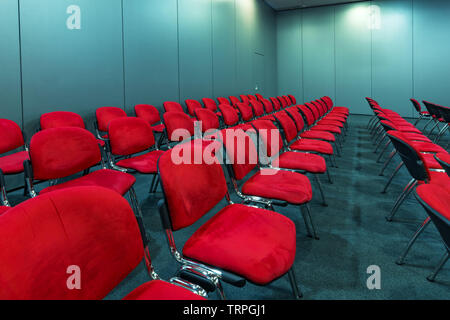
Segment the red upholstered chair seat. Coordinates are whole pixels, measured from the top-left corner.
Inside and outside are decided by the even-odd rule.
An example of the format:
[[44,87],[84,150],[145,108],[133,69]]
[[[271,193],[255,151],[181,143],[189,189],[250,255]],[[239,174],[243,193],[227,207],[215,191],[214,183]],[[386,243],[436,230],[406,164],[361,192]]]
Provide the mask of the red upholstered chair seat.
[[312,199],[312,191],[309,179],[304,175],[289,171],[266,169],[262,169],[246,181],[242,187],[242,191],[244,194],[285,201],[294,204],[302,204],[308,202]]
[[104,187],[113,190],[122,195],[128,192],[128,191],[136,181],[135,177],[129,174],[114,170],[106,169],[102,169],[100,170],[94,171],[82,177],[59,184],[45,188],[39,193],[42,194],[52,191],[71,187],[90,186],[95,186]]
[[334,135],[331,133],[327,131],[320,131],[316,130],[312,131],[311,130],[303,132],[300,135],[301,138],[312,139],[316,139],[334,142],[336,140]]
[[340,121],[332,120],[328,120],[324,119],[317,122],[317,125],[325,125],[336,126],[340,128],[341,128],[345,125]]
[[287,272],[293,264],[296,250],[296,233],[294,223],[289,219],[275,212],[239,204],[233,204],[224,208],[196,231],[185,244],[183,250],[183,255],[243,276],[254,283],[265,284],[277,278]]
[[411,144],[420,152],[431,152],[435,153],[442,152],[446,152],[446,150],[438,145],[437,145],[433,143],[424,142],[420,142],[412,141]]
[[164,131],[165,127],[164,124],[160,124],[152,126],[152,129],[155,131],[160,133]]
[[0,215],[2,215],[2,214],[12,208],[5,206],[0,206]]
[[430,171],[430,183],[433,184],[438,185],[448,190],[450,190],[450,179],[448,175],[446,173],[442,172]]
[[315,131],[326,131],[339,134],[341,133],[341,129],[338,127],[331,125],[314,125],[314,126],[310,128],[310,130]]
[[154,280],[149,282],[148,282],[141,285],[126,296],[123,300],[206,300],[205,298],[181,287],[171,283],[165,281],[159,280]]
[[296,141],[288,147],[292,150],[303,151],[316,152],[326,154],[333,154],[333,149],[332,145],[328,142],[324,141],[307,139],[302,139]]
[[319,155],[309,153],[291,152],[284,152],[276,161],[277,167],[296,170],[301,170],[313,173],[326,173],[326,162],[324,158]]
[[0,158],[0,168],[3,172],[5,174],[13,174],[20,173],[24,171],[23,163],[24,161],[29,159],[29,155],[27,151],[20,151],[22,152],[17,152],[12,154],[1,157]]
[[121,167],[138,171],[138,172],[147,174],[152,173],[157,173],[157,162],[159,158],[165,151],[160,150],[156,150],[145,154],[118,161],[116,164]]
[[442,167],[434,157],[434,154],[427,154],[426,153],[422,154],[423,159],[424,157],[426,167],[427,167],[431,169],[442,169]]

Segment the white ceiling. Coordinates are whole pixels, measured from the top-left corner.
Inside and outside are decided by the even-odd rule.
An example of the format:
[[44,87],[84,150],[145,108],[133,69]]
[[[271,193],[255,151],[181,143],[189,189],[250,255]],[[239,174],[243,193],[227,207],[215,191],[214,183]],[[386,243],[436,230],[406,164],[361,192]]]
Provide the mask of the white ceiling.
[[264,0],[275,10],[282,10],[300,8],[312,7],[319,6],[336,4],[362,1],[360,0]]

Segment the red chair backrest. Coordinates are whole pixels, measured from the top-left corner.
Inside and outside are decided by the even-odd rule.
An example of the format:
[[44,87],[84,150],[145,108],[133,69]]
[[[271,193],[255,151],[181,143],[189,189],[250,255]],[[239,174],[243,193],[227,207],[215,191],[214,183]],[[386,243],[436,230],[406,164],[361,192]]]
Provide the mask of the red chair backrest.
[[202,126],[202,132],[206,132],[206,131],[214,129],[218,129],[220,124],[218,116],[213,112],[207,109],[196,109],[196,113],[197,119],[201,122]]
[[185,103],[187,107],[188,111],[191,116],[195,116],[195,110],[199,108],[202,109],[204,109],[203,108],[200,102],[196,100],[191,99],[187,99],[186,101],[185,99]]
[[419,102],[415,99],[411,98],[410,100],[412,103],[417,112],[421,113],[419,112],[423,111],[421,110],[421,106]]
[[315,123],[315,118],[313,112],[309,108],[304,105],[300,105],[299,108],[299,109],[305,117],[306,121],[309,127]]
[[258,100],[262,102],[262,101],[264,98],[261,94],[257,93],[254,95],[256,96]]
[[254,114],[258,117],[264,115],[264,113],[265,113],[263,104],[255,99],[251,100],[250,99],[250,104],[253,108]]
[[215,101],[213,99],[209,98],[203,98],[202,100],[206,109],[213,111],[211,112],[216,112],[217,110],[217,105]]
[[239,115],[234,107],[224,104],[223,104],[219,106],[220,111],[222,115],[225,125],[229,126],[233,126],[237,124],[239,121]]
[[164,112],[163,117],[169,141],[178,142],[184,140],[193,136],[194,134],[194,123],[190,117],[186,114],[181,112]]
[[243,121],[248,121],[252,119],[253,117],[253,112],[252,107],[247,104],[239,102],[240,103],[236,103],[235,105],[238,109],[241,115]]
[[202,154],[212,145],[206,146],[200,141],[197,143],[191,143],[179,144],[162,155],[159,160],[158,167],[164,193],[167,202],[173,230],[178,230],[191,225],[207,213],[223,199],[227,193],[227,186],[224,174],[221,166],[218,162],[195,164],[195,161],[190,161],[177,163],[172,160],[185,152],[189,152],[192,159],[196,153]]
[[83,120],[81,116],[76,113],[72,112],[64,111],[57,111],[53,112],[47,113],[41,115],[40,120],[40,126],[42,130],[51,128],[64,127],[77,127],[85,129],[85,125]]
[[163,106],[165,110],[165,112],[184,112],[183,108],[180,103],[172,101],[167,101],[163,103]]
[[241,95],[239,96],[240,98],[242,103],[246,103],[247,105],[249,102],[249,97],[248,99],[247,95]]
[[272,103],[268,100],[267,99],[263,99],[261,100],[260,100],[263,104],[265,111],[265,112],[269,114],[273,112],[273,107]]
[[281,105],[280,101],[276,98],[274,97],[270,97],[270,101],[271,101],[273,106],[275,110],[279,110],[281,109]]
[[314,104],[310,103],[305,103],[305,106],[309,108],[313,114],[315,119],[315,121],[319,120],[320,116],[320,114],[317,108]]
[[[26,201],[11,209],[0,217],[0,233],[2,237],[0,244],[0,299],[11,300],[81,300],[102,299],[124,279],[139,264],[143,257],[143,246],[138,225],[128,202],[116,192],[101,187],[77,187],[48,193]],[[75,266],[79,268],[81,279],[81,289],[68,289],[69,278],[74,272],[69,266]]]
[[279,101],[281,104],[281,106],[283,109],[287,107],[288,105],[287,101],[283,98],[285,97],[279,96],[277,97]]
[[97,164],[101,161],[101,152],[97,141],[93,134],[85,129],[74,127],[61,127],[43,130],[36,133],[31,139],[29,152],[33,170],[34,179],[43,180],[57,179],[69,176],[89,168]]
[[237,103],[241,103],[241,102],[237,97],[233,96],[229,96],[229,100],[230,100],[232,105],[236,105]]
[[96,110],[96,115],[98,130],[101,131],[106,132],[108,127],[109,122],[114,119],[122,117],[127,117],[127,116],[126,112],[122,109],[117,107],[101,107]]
[[295,105],[297,104],[296,98],[292,95],[288,95],[292,103]]
[[264,145],[267,156],[271,157],[277,155],[281,151],[283,147],[283,143],[281,135],[278,128],[270,121],[266,120],[256,120],[251,123],[256,129],[262,142]]
[[221,131],[222,136],[221,136],[223,145],[232,168],[234,176],[237,180],[241,180],[255,168],[258,162],[257,151],[255,144],[249,135],[242,129],[229,128]]
[[130,155],[144,151],[155,145],[155,140],[153,131],[148,122],[142,119],[134,117],[129,117],[125,118],[119,118],[111,121],[108,128],[108,136],[110,141],[111,151],[113,155]]
[[135,106],[135,110],[136,116],[145,120],[151,125],[161,121],[161,118],[159,112],[157,108],[151,105],[143,104],[139,104]]
[[292,141],[297,137],[298,133],[296,125],[294,121],[286,112],[287,111],[283,110],[275,114],[275,117],[282,128],[285,136],[286,140],[288,143]]
[[3,153],[8,152],[24,145],[24,141],[21,129],[15,122],[8,119],[0,119],[0,154]]
[[223,97],[218,97],[217,99],[219,103],[219,105],[222,104],[231,105],[229,100],[227,98]]
[[286,96],[282,96],[286,102],[287,104],[287,106],[291,106],[292,104],[292,103],[289,97],[285,95]]
[[258,101],[258,99],[253,95],[250,94],[248,95],[247,96],[250,102],[252,100]]
[[294,106],[287,109],[286,110],[292,118],[293,118],[296,125],[297,129],[298,132],[302,132],[304,128],[305,125],[303,117],[298,108]]

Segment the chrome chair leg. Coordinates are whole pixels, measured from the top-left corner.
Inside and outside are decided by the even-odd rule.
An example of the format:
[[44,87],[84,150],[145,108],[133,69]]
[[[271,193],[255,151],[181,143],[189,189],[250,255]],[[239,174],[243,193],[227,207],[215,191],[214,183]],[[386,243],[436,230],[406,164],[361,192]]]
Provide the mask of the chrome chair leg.
[[303,295],[298,286],[294,271],[292,269],[289,269],[288,274],[289,280],[292,288],[293,296],[294,294],[294,299],[299,300]]
[[314,176],[318,186],[320,194],[321,194],[322,201],[322,205],[324,206],[328,206],[328,204],[327,204],[323,189],[322,190],[322,186],[318,175],[316,174],[314,174]]
[[408,243],[408,244],[406,248],[402,254],[396,262],[399,266],[400,265],[404,264],[404,261],[411,248],[422,232],[424,231],[431,221],[432,220],[428,217],[422,224],[419,228],[415,233]]
[[398,198],[392,209],[390,213],[386,218],[387,221],[391,222],[394,216],[398,210],[401,205],[404,201],[414,189],[418,182],[414,179],[410,181],[401,194]]
[[433,282],[435,279],[437,275],[448,260],[450,256],[450,253],[447,248],[447,251],[443,256],[440,262],[432,274],[427,277],[427,280],[431,282]]
[[394,155],[398,152],[394,149],[390,154],[388,158],[385,162],[379,174],[381,176],[383,176],[384,172],[384,171],[387,167],[394,156]]
[[396,168],[390,177],[383,190],[382,193],[386,193],[388,188],[393,180],[395,176],[402,167],[404,164],[402,161]]

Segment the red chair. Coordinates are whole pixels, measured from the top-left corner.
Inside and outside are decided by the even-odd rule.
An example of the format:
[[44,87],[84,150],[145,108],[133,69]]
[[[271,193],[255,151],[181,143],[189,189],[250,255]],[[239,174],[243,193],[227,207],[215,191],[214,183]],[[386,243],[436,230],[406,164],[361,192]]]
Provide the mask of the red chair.
[[186,114],[181,112],[165,112],[163,115],[164,122],[166,129],[167,135],[169,142],[173,142],[177,143],[190,138],[190,137],[194,136],[194,123],[193,119]]
[[250,100],[249,102],[249,99],[247,95],[242,95],[238,96],[240,97],[242,103],[249,104]]
[[202,126],[202,132],[204,133],[208,131],[211,132],[219,129],[220,124],[218,116],[213,112],[207,109],[196,109],[196,115],[197,119],[201,122]]
[[283,109],[289,106],[288,103],[283,96],[278,96],[277,98],[281,105],[282,110]]
[[249,105],[251,106],[253,110],[253,114],[255,115],[255,118],[263,119],[273,121],[275,121],[275,118],[271,115],[265,115],[265,110],[263,104],[255,99],[250,99]]
[[255,95],[257,99],[261,102],[265,99],[264,98],[261,94],[257,93]]
[[254,117],[253,111],[252,107],[248,104],[239,102],[239,103],[234,104],[239,111],[242,121],[245,122],[251,121]]
[[0,202],[1,200],[0,209],[0,215],[1,215],[5,212],[10,209],[10,205],[8,201],[7,202],[6,192],[5,181],[4,177],[0,172]]
[[250,94],[248,95],[247,96],[249,100],[249,101],[254,100],[254,101],[258,101],[258,98],[257,98],[253,95]]
[[[114,168],[128,173],[138,172],[142,174],[149,174],[153,176],[149,193],[155,192],[158,185],[158,181],[155,182],[157,175],[157,161],[164,151],[158,150],[152,130],[148,122],[142,119],[130,117],[112,120],[109,125],[108,132],[110,147]],[[126,159],[120,159],[124,157]]]
[[[2,155],[0,158],[0,179],[4,179],[2,175],[13,175],[22,173],[24,170],[23,162],[29,158],[27,147],[25,143],[21,129],[15,122],[7,119],[0,119],[0,155]],[[2,195],[2,199],[3,205],[8,206],[7,193],[4,183],[0,191]],[[23,151],[17,151],[20,147]]]
[[146,121],[152,126],[152,130],[159,133],[163,133],[165,128],[165,127],[161,120],[160,114],[157,108],[151,105],[143,104],[139,104],[134,106],[136,116]]
[[231,105],[229,100],[227,98],[223,97],[219,97],[217,98],[219,105],[222,104]]
[[296,105],[297,103],[296,98],[292,95],[288,95],[288,96],[290,99],[293,105]]
[[[79,187],[52,192],[24,202],[0,216],[0,233],[2,237],[0,244],[0,300],[98,300],[104,298],[132,272],[144,258],[151,281],[144,283],[127,295],[124,299],[157,300],[166,300],[170,299],[189,300],[204,299],[205,291],[181,279],[174,278],[168,282],[160,280],[151,263],[146,236],[140,232],[141,224],[137,223],[132,210],[126,200],[116,193],[108,189],[96,187]],[[80,289],[76,287],[76,281],[72,282],[71,277],[75,278],[77,269],[81,278]]]
[[349,115],[349,108],[341,106],[334,106],[334,104],[332,100],[329,96],[325,96],[321,98],[327,105],[329,109],[333,112],[342,114]]
[[[225,162],[236,193],[246,203],[259,203],[264,205],[265,207],[273,210],[273,205],[285,206],[289,204],[299,206],[307,229],[308,236],[318,239],[311,216],[308,203],[312,198],[312,191],[310,181],[305,175],[295,172],[270,168],[259,168],[260,161],[256,147],[252,139],[247,133],[256,132],[253,128],[246,133],[243,129],[223,129],[216,139],[221,141],[226,152],[226,158]],[[255,168],[258,171],[245,179]],[[238,181],[242,181],[242,187],[238,188]]]
[[280,168],[302,173],[310,173],[314,175],[317,184],[322,198],[322,205],[327,206],[325,197],[321,183],[319,179],[318,175],[327,173],[330,181],[331,179],[327,169],[326,162],[324,158],[316,154],[284,151],[285,149],[281,135],[278,129],[271,121],[256,120],[252,122],[252,126],[257,130],[260,144],[259,145],[264,147],[262,151],[265,158],[266,159],[260,160],[261,164],[271,168]]
[[239,124],[239,115],[235,108],[231,106],[223,104],[219,106],[222,115],[223,121],[226,127],[231,127]]
[[448,153],[438,153],[434,155],[434,156],[437,161],[444,169],[449,177],[450,175],[450,154]]
[[171,101],[167,101],[163,103],[163,106],[165,110],[165,112],[180,112],[184,113],[184,110],[180,103]]
[[[195,117],[195,110],[198,109],[203,109],[203,107],[199,101],[191,99],[187,99],[186,101],[185,99],[185,103],[187,107],[189,114],[193,117]],[[177,111],[175,110],[174,110],[172,111]]]
[[[32,138],[30,142],[30,160],[25,161],[25,175],[28,193],[32,197],[36,197],[36,192],[32,183],[37,180],[44,181],[51,181],[50,186],[40,191],[40,195],[56,190],[79,186],[96,186],[105,187],[115,191],[120,195],[124,195],[129,192],[132,203],[139,208],[138,202],[133,187],[136,180],[131,174],[109,169],[101,169],[90,172],[91,168],[101,163],[105,168],[101,154],[103,150],[98,144],[93,134],[86,130],[80,128],[70,127],[63,127],[44,130],[36,133]],[[70,180],[61,182],[57,180],[70,177],[83,171],[82,176],[74,178]]]
[[234,106],[238,103],[241,103],[241,99],[240,101],[236,96],[229,96],[229,100],[230,100],[232,105]]
[[[64,111],[56,111],[54,112],[46,113],[41,115],[40,120],[40,126],[41,130],[53,128],[64,127],[76,127],[86,129],[84,121],[80,115],[76,113],[72,112]],[[101,139],[97,139],[97,141],[103,148],[105,145],[105,140]]]
[[218,108],[216,103],[213,99],[209,98],[203,98],[202,100],[204,104],[205,108],[215,113],[216,113]]
[[98,139],[104,140],[108,138],[106,134],[108,127],[109,122],[114,119],[123,117],[127,117],[126,113],[123,109],[116,107],[101,107],[96,110],[96,120],[94,123]]
[[[159,204],[161,218],[173,257],[185,267],[198,270],[209,275],[222,297],[224,297],[221,281],[242,287],[247,280],[259,285],[265,285],[287,273],[296,299],[301,297],[292,267],[294,262],[296,246],[296,235],[294,223],[289,219],[275,212],[241,204],[232,204],[231,202],[212,217],[192,234],[185,243],[182,252],[178,251],[174,239],[173,231],[181,230],[195,223],[220,202],[223,198],[229,199],[226,180],[221,166],[217,160],[196,165],[192,158],[194,154],[206,152],[204,145],[200,142],[191,144],[180,144],[167,152],[160,158],[158,166],[165,197]],[[192,155],[184,162],[176,163],[172,160],[181,153]]]
[[277,98],[273,97],[270,97],[270,101],[272,102],[273,107],[275,110],[276,111],[280,110],[282,107],[281,103],[280,102]]
[[264,99],[260,100],[262,103],[265,111],[268,115],[273,113],[274,112],[274,108],[271,102],[269,102],[271,101],[267,99]]

